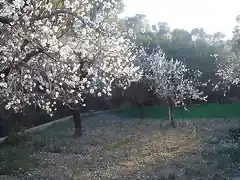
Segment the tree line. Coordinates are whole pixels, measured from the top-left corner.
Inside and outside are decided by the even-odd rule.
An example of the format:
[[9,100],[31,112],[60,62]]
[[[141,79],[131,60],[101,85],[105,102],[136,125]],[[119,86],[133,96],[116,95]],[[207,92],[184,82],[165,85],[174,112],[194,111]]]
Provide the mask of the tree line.
[[193,100],[204,101],[219,101],[229,96],[236,96],[231,90],[237,87],[238,81],[239,27],[235,28],[232,40],[224,41],[224,33],[218,32],[209,35],[201,28],[195,28],[191,32],[181,29],[170,30],[169,25],[165,22],[160,22],[150,27],[145,15],[139,14],[135,16],[122,19],[117,18],[123,7],[122,1],[108,0],[93,0],[89,1],[83,0],[56,0],[52,1],[38,0],[26,0],[10,1],[6,0],[1,3],[0,12],[1,39],[0,44],[0,87],[1,121],[6,119],[5,112],[18,113],[24,113],[28,107],[35,107],[44,111],[51,116],[64,106],[73,116],[75,127],[75,136],[82,136],[81,120],[79,112],[90,106],[88,103],[92,97],[96,101],[103,100],[106,106],[116,105],[116,100],[125,99],[139,107],[143,119],[143,108],[149,97],[153,97],[149,105],[155,105],[161,101],[169,106],[169,118],[174,127],[172,111],[173,106],[181,106],[186,109],[188,104]]

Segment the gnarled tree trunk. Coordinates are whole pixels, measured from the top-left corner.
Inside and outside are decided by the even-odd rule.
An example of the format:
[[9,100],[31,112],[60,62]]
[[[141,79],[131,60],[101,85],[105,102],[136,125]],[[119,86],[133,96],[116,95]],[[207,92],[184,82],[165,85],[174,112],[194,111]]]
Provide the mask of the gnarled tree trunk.
[[81,137],[83,133],[82,130],[82,124],[80,114],[77,109],[71,109],[71,110],[73,117],[74,124],[75,128],[75,131],[73,136],[76,137]]
[[169,118],[170,124],[174,129],[176,126],[174,121],[173,112],[173,103],[171,97],[168,97],[169,112]]

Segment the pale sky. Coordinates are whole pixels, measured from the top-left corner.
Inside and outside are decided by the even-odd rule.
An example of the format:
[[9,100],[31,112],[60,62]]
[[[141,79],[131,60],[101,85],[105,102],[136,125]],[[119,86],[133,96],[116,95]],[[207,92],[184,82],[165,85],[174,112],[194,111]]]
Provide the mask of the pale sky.
[[132,16],[136,14],[145,14],[152,25],[158,22],[167,22],[171,29],[176,28],[181,28],[185,29],[189,31],[194,28],[204,28],[207,33],[213,33],[217,31],[223,32],[229,38],[231,38],[233,29],[237,25],[236,18],[237,15],[240,15],[240,0],[124,0],[125,6],[125,10],[122,16]]

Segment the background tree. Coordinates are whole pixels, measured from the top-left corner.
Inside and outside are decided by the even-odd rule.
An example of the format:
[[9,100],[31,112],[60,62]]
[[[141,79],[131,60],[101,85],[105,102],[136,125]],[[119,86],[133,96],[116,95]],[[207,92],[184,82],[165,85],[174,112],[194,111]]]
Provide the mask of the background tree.
[[[240,69],[239,71],[240,64],[240,60],[239,62],[240,56],[239,57],[240,48],[239,44],[240,40],[240,36],[239,25],[237,25],[234,29],[233,33],[234,33],[232,40],[227,41],[223,43],[224,47],[224,50],[220,53],[215,56],[217,63],[218,67],[218,71],[216,73],[221,79],[221,83],[224,88],[227,89],[226,92],[233,88],[237,88],[239,87],[240,77]],[[240,16],[237,16],[236,20],[238,24],[240,23],[239,18]],[[215,85],[218,89],[219,85],[219,84]]]
[[160,22],[150,28],[145,30],[147,31],[141,33],[141,29],[133,30],[137,35],[135,41],[140,48],[144,47],[148,55],[151,55],[156,49],[160,47],[166,54],[166,59],[178,59],[185,64],[187,68],[194,71],[198,70],[202,72],[202,75],[200,79],[201,82],[204,83],[208,82],[206,86],[202,88],[205,94],[209,95],[207,99],[211,102],[219,101],[219,98],[222,98],[224,94],[223,90],[216,92],[217,91],[211,92],[217,82],[221,79],[215,75],[217,71],[218,67],[217,63],[215,59],[214,54],[219,54],[219,59],[222,59],[224,62],[225,57],[224,57],[227,52],[225,49],[225,44],[230,42],[224,41],[224,33],[218,32],[211,34],[206,33],[203,28],[195,28],[189,32],[183,29],[176,29],[170,30],[170,26],[165,22]]
[[172,110],[173,106],[181,105],[185,106],[184,100],[187,98],[198,99],[206,101],[207,96],[204,96],[203,92],[198,89],[199,84],[196,80],[200,77],[201,73],[198,71],[194,71],[194,78],[188,76],[188,71],[189,71],[183,63],[177,60],[170,59],[172,60],[168,61],[161,50],[158,51],[158,52],[151,55],[147,60],[150,64],[149,74],[148,79],[150,84],[153,88],[154,92],[158,95],[158,97],[166,100],[168,104],[169,108],[169,119],[172,126],[175,127],[173,116],[173,112]]

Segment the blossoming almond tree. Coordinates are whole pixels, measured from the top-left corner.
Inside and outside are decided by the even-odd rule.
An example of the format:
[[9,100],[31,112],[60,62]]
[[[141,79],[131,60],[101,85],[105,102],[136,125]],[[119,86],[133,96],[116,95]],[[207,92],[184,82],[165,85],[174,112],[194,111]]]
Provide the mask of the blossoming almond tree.
[[[134,45],[117,30],[115,22],[110,20],[115,18],[118,11],[118,4],[115,0],[110,1],[104,0],[66,0],[62,1],[30,0],[0,0],[0,25],[1,29],[0,38],[0,103],[4,104],[7,109],[12,109],[20,112],[25,105],[34,105],[40,107],[50,114],[56,110],[55,105],[57,101],[61,102],[72,110],[75,126],[75,135],[82,136],[82,131],[80,117],[78,110],[81,106],[87,106],[84,102],[85,95],[90,93],[99,96],[103,95],[111,96],[111,86],[113,82],[119,86],[126,88],[133,81],[138,81],[141,77],[138,67],[134,66],[134,62],[137,57],[137,53],[131,53]],[[93,19],[89,14],[93,11],[96,4],[101,4],[101,9],[96,10]]]
[[240,73],[239,69],[240,65],[240,62],[237,56],[236,55],[232,55],[232,57],[229,57],[227,61],[224,63],[218,64],[218,71],[215,73],[219,76],[220,76],[222,81],[220,82],[226,85],[231,85],[229,84],[238,85],[240,81]]
[[167,60],[164,53],[160,50],[154,53],[147,59],[146,63],[149,63],[148,73],[147,78],[149,83],[152,90],[154,90],[158,97],[166,100],[169,106],[169,119],[172,126],[175,127],[173,116],[172,107],[174,106],[183,105],[186,110],[184,102],[185,99],[188,98],[204,100],[206,101],[207,96],[204,96],[202,91],[197,88],[200,84],[196,79],[202,75],[199,71],[192,72],[190,77],[189,71],[183,63],[177,60]]
[[224,50],[219,53],[212,56],[214,56],[216,60],[216,64],[218,65],[218,69],[216,73],[221,79],[221,81],[220,81],[215,85],[214,90],[218,90],[222,85],[222,89],[226,91],[224,92],[230,91],[231,87],[238,86],[239,88],[240,80],[240,52],[240,48],[239,44],[240,36],[240,25],[239,27],[240,20],[240,16],[237,16],[236,20],[238,24],[234,29],[233,33],[233,37],[231,41],[228,41],[224,43]]

